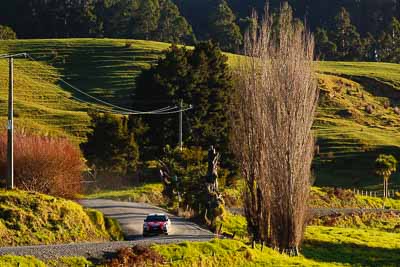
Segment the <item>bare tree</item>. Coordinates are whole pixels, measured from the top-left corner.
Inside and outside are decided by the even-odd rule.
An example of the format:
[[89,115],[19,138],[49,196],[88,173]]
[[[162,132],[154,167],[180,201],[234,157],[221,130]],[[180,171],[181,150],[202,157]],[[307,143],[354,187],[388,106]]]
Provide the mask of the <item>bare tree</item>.
[[[314,45],[313,37],[301,24],[294,21],[290,7],[286,4],[281,8],[279,17],[274,24],[267,10],[261,23],[253,28],[245,37],[245,57],[242,57],[238,66],[238,76],[237,91],[233,99],[232,112],[232,147],[239,161],[242,173],[247,184],[244,192],[245,212],[250,228],[254,228],[252,234],[258,233],[260,238],[267,241],[271,246],[291,255],[297,255],[299,246],[302,240],[307,216],[307,202],[309,195],[312,163],[314,148],[314,139],[311,129],[318,100],[318,91],[313,69]],[[253,15],[254,22],[258,21],[257,15]]]

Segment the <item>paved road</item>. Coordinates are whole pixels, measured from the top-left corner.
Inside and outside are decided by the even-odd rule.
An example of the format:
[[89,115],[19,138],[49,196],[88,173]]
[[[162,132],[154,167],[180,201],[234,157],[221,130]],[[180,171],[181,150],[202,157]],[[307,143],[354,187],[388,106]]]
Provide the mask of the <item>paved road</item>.
[[142,238],[142,227],[145,216],[150,213],[166,213],[162,209],[147,204],[137,203],[123,202],[108,200],[97,199],[95,200],[82,200],[81,204],[86,207],[93,208],[101,211],[107,216],[117,219],[120,223],[123,230],[126,236],[129,241],[96,243],[79,243],[58,245],[38,246],[10,247],[4,247],[0,248],[0,255],[10,254],[19,255],[31,255],[44,260],[57,258],[63,256],[83,256],[87,258],[100,258],[121,248],[135,245],[135,244],[172,243],[176,243],[184,241],[207,241],[215,237],[210,231],[200,227],[194,223],[173,215],[169,214],[173,226],[171,234],[167,236],[158,236],[147,238]]
[[[146,216],[151,213],[166,213],[166,211],[160,208],[148,204],[127,202],[122,202],[110,200],[98,199],[92,200],[83,200],[79,202],[86,207],[96,209],[104,213],[104,215],[117,219],[121,226],[128,240],[139,240],[144,238],[142,236],[143,222]],[[200,227],[194,223],[179,217],[167,213],[171,220],[171,234],[167,237],[175,238],[179,238],[183,240],[190,240],[194,237],[208,238],[212,238],[213,234],[209,231]]]

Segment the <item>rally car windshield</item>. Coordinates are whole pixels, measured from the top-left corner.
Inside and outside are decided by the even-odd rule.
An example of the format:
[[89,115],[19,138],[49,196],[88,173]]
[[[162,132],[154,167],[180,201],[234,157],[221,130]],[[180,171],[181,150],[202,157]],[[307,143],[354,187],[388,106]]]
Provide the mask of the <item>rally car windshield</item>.
[[161,222],[159,221],[164,222],[168,220],[169,219],[165,216],[148,216],[145,220],[145,222]]

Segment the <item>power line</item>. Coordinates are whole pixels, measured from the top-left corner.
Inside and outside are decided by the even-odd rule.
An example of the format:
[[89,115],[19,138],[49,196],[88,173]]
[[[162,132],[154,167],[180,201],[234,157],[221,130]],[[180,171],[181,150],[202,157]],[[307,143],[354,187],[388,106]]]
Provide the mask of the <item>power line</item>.
[[[171,107],[167,106],[156,110],[146,111],[142,111],[134,110],[119,106],[108,102],[93,96],[87,93],[59,77],[55,78],[60,81],[72,89],[104,105],[109,106],[106,108],[100,108],[108,111],[106,112],[111,112],[120,114],[125,115],[161,115],[174,114],[192,109],[192,105],[184,109],[180,108],[178,111],[178,106]],[[30,55],[25,53],[22,53],[36,63],[45,71],[53,76],[54,74],[50,73],[47,69],[44,69],[44,66]],[[93,105],[93,103],[88,102],[73,96],[70,96],[75,99],[79,99],[78,101],[85,103],[89,105]]]
[[[111,113],[114,113],[122,115],[134,115],[139,113],[137,113],[133,114],[132,112],[126,112],[115,110],[110,107],[103,107],[84,100],[73,95],[68,95],[61,93],[58,94],[58,95],[65,98],[69,100],[71,100],[71,98],[75,100],[81,105],[96,111]],[[180,112],[180,110],[173,110],[178,108],[177,106],[172,107],[169,106],[155,110],[151,113],[151,115],[155,115],[159,114],[162,115],[172,114]],[[25,71],[33,76],[35,75],[32,72],[28,71],[24,68],[24,72]],[[185,111],[191,109],[191,105],[190,107],[182,111]],[[46,81],[43,79],[39,76],[38,78],[43,81]],[[49,73],[51,72],[47,71],[45,72]]]

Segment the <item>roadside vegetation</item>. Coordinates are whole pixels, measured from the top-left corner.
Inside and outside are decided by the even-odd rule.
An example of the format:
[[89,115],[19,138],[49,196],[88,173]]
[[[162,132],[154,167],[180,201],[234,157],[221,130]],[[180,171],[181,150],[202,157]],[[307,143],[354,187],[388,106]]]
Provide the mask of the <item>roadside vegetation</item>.
[[4,256],[0,256],[0,266],[15,267],[87,267],[94,266],[94,264],[83,257],[62,257],[56,260],[42,261],[31,256],[20,256],[6,255]]
[[82,197],[89,199],[110,199],[122,201],[138,202],[143,203],[147,203],[159,206],[165,205],[165,198],[162,193],[163,189],[163,185],[160,183],[146,183],[146,184],[119,190],[101,190],[97,192],[85,195]]
[[[225,266],[229,265],[234,266],[372,266],[396,266],[396,262],[400,262],[399,246],[400,238],[398,234],[387,231],[374,229],[358,229],[354,227],[348,228],[339,227],[309,226],[306,231],[304,243],[300,257],[290,257],[267,247],[262,247],[257,243],[254,249],[247,241],[236,239],[215,240],[208,242],[183,242],[178,244],[160,245],[154,245],[149,248],[129,248],[121,250],[113,260],[104,261],[103,266],[118,266],[124,262],[154,262],[163,263],[163,266]],[[23,266],[46,266],[44,263],[31,257],[1,256],[0,263],[12,261],[15,267],[19,261]],[[67,258],[46,263],[49,266],[86,266],[82,264],[91,266],[89,262],[81,258]],[[55,265],[59,264],[64,261],[65,265]],[[28,263],[37,265],[23,265]]]
[[307,228],[303,247],[300,257],[290,257],[279,253],[269,248],[265,247],[261,250],[261,245],[257,244],[255,249],[252,249],[250,245],[238,240],[219,240],[203,243],[183,243],[171,245],[158,245],[152,247],[162,255],[170,266],[203,266],[205,263],[208,266],[252,266],[256,265],[267,266],[383,266],[394,266],[400,259],[398,253],[398,244],[399,238],[398,234],[372,230],[348,228],[313,226]]
[[123,238],[121,230],[117,222],[112,219],[105,218],[101,212],[90,210],[85,210],[79,204],[72,201],[32,192],[17,191],[0,191],[0,246],[7,246],[67,243],[72,242],[118,240]]
[[[80,193],[83,172],[86,168],[84,159],[82,158],[82,154],[78,146],[65,138],[40,136],[22,132],[16,132],[14,135],[14,178],[15,186],[21,190],[34,191],[50,195],[67,198],[74,198],[76,194]],[[7,134],[0,132],[0,177],[7,177]]]

